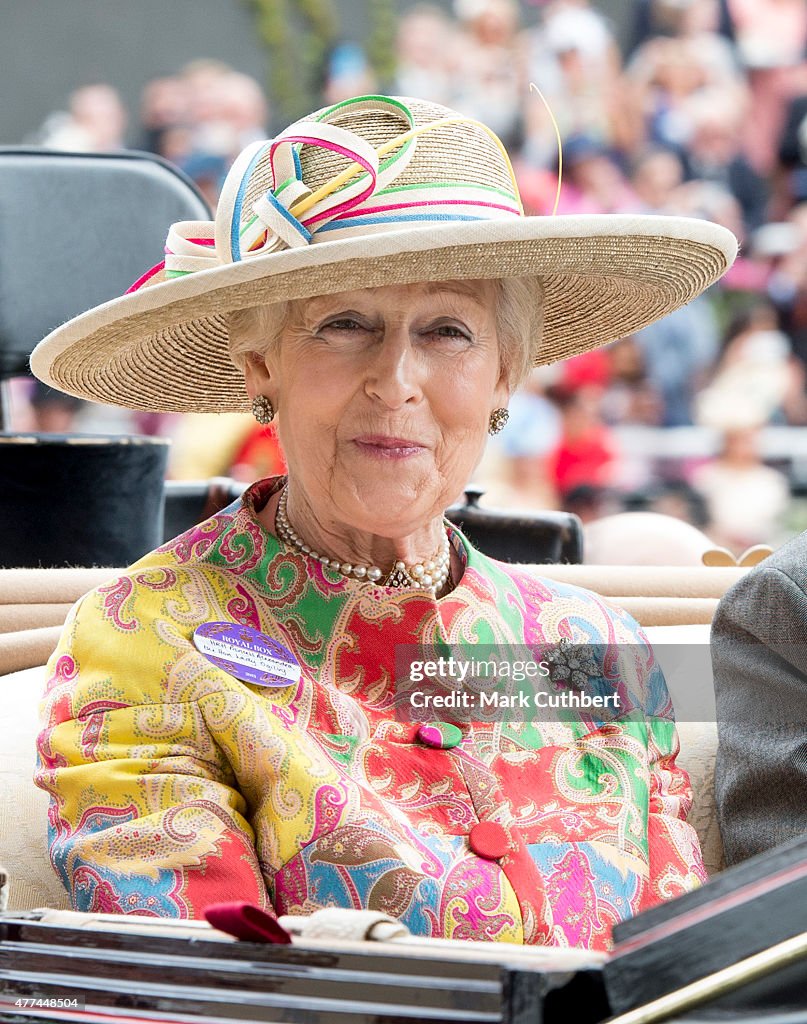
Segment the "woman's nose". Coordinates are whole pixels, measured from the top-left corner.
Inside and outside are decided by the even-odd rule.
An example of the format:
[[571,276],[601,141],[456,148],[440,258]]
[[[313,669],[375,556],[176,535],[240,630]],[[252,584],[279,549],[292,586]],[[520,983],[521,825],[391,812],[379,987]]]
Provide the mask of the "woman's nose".
[[422,366],[408,331],[404,328],[387,328],[382,339],[373,351],[368,365],[365,389],[370,397],[380,400],[390,408],[394,409],[418,400],[421,394],[421,384]]

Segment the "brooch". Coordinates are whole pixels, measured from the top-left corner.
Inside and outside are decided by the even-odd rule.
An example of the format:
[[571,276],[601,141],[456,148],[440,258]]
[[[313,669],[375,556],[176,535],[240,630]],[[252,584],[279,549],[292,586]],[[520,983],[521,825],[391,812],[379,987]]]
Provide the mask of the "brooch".
[[544,660],[550,664],[549,677],[554,686],[558,689],[565,687],[577,690],[585,690],[590,679],[600,677],[602,673],[596,655],[595,647],[590,644],[573,644],[566,638],[562,638],[557,646],[549,650],[544,656]]

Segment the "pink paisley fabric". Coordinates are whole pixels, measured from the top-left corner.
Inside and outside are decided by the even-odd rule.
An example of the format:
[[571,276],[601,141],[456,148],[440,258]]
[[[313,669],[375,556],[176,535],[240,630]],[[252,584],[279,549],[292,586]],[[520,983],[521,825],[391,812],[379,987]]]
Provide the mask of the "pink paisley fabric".
[[[663,677],[641,630],[631,617],[587,591],[542,579],[531,570],[501,564],[479,553],[455,530],[451,539],[464,558],[464,576],[453,592],[438,601],[419,591],[399,591],[346,579],[283,545],[254,516],[284,479],[274,478],[252,485],[242,501],[158,549],[75,605],[49,666],[36,783],[49,792],[51,857],[78,910],[195,918],[211,903],[244,899],[278,914],[307,914],[325,906],[371,908],[396,916],[418,935],[608,949],[613,924],[661,900],[680,894],[705,879],[696,834],[684,821],[691,799],[687,775],[676,766],[677,740]],[[583,717],[564,722],[513,721],[461,724],[458,745],[444,748],[419,738],[417,724],[399,720],[391,712],[398,644],[528,644],[560,641],[631,645],[632,659],[610,682],[625,706],[644,712],[607,722]],[[191,641],[195,628],[213,620],[255,627],[293,652],[303,671],[298,684],[271,689],[242,682],[205,659]],[[479,822],[497,822],[506,841],[502,856],[475,853],[473,831]]]

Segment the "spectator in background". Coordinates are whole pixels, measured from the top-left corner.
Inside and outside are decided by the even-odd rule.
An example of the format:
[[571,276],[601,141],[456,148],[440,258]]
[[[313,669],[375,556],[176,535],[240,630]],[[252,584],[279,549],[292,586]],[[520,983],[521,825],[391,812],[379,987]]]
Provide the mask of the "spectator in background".
[[682,161],[678,154],[669,148],[655,146],[646,149],[639,153],[633,165],[630,182],[633,190],[637,197],[640,211],[646,213],[671,213],[673,209],[675,191],[684,179],[684,169]]
[[745,126],[745,147],[752,164],[760,173],[769,174],[775,165],[778,141],[784,128],[788,103],[797,91],[807,46],[807,4],[802,0],[727,0],[734,24],[739,58],[746,70],[751,92],[751,108]]
[[189,98],[188,119],[191,126],[197,130],[204,130],[205,125],[216,122],[219,116],[220,106],[219,100],[221,80],[234,70],[226,63],[215,59],[197,59],[185,65],[181,70],[179,76],[187,89]]
[[730,327],[712,381],[698,396],[696,403],[696,420],[707,426],[721,426],[724,410],[734,407],[742,409],[749,415],[752,409],[756,421],[761,425],[769,423],[807,423],[807,399],[805,395],[805,368],[793,354],[791,344],[787,336],[779,330],[776,311],[769,302],[758,300],[751,308],[738,317]]
[[195,64],[188,67],[183,73],[191,98],[190,116],[193,129],[193,146],[195,151],[217,155],[231,163],[242,147],[267,135],[268,105],[262,89],[255,79],[217,64],[205,62],[199,66]]
[[650,490],[644,501],[644,509],[650,512],[674,517],[703,530],[709,523],[709,512],[703,497],[694,487],[685,480],[676,478],[662,481]]
[[778,174],[774,177],[778,185],[775,215],[784,216],[792,205],[807,202],[807,61],[793,75],[793,94],[785,111],[784,124],[778,145]]
[[[604,517],[617,514],[621,507],[617,493],[602,485],[580,484],[569,490],[565,495],[563,501],[563,509],[578,516],[584,525],[601,520]],[[589,539],[586,533],[584,539],[585,561],[591,565]],[[611,558],[610,565],[615,561]]]
[[734,28],[727,5],[727,0],[632,0],[633,12],[633,23],[627,51],[631,53],[651,38],[658,36],[678,36],[688,34],[694,28],[716,32],[733,44]]
[[328,57],[323,92],[325,102],[329,104],[337,103],[352,96],[375,93],[377,87],[374,74],[364,51],[358,44],[351,42],[341,42],[334,47]]
[[[190,115],[189,111],[191,99],[189,84],[181,76],[168,76],[154,79],[147,83],[142,92],[140,105],[141,149],[157,154],[178,164],[191,149]],[[177,136],[185,140],[180,142]]]
[[519,11],[515,0],[455,0],[454,8],[460,23],[460,34],[456,41],[457,49],[451,106],[489,126],[500,138],[507,149],[519,149],[522,135],[521,112],[522,107],[521,82],[517,60],[517,41],[519,25]]
[[759,454],[759,425],[741,409],[735,406],[725,410],[722,450],[716,459],[702,466],[693,474],[692,484],[706,501],[709,517],[708,533],[717,544],[727,547],[738,558],[748,547],[762,543],[776,547],[782,540],[782,522],[790,497],[789,484],[784,474],[764,464]]
[[275,429],[258,424],[250,415],[237,413],[211,414],[187,413],[177,419],[174,426],[169,466],[170,478],[182,480],[203,480],[220,476],[229,476],[240,481],[247,481],[252,472],[281,473],[285,471],[285,461]]
[[546,462],[548,478],[560,498],[562,508],[566,495],[582,485],[606,489],[616,481],[618,454],[616,443],[601,414],[602,387],[586,386],[573,391],[566,390],[556,391],[555,397],[562,416],[561,436],[558,442],[548,454]]
[[285,473],[287,468],[282,448],[274,426],[262,427],[259,423],[254,423],[232,456],[228,473],[234,479],[247,483],[255,480],[255,474],[277,475]]
[[53,434],[68,434],[76,431],[76,416],[87,403],[81,400],[57,391],[37,380],[33,380],[32,385],[30,403],[33,416],[30,429],[35,432]]
[[106,152],[119,150],[124,147],[128,116],[116,89],[105,82],[85,86],[74,91],[68,99],[68,112],[56,112],[48,117],[37,138],[38,144],[51,149],[81,152]]
[[691,136],[686,151],[687,178],[714,182],[722,186],[734,196],[741,207],[744,230],[740,233],[742,237],[759,227],[765,222],[768,193],[766,179],[754,170],[742,151],[742,128],[747,112],[746,105],[731,102],[724,92],[704,94],[693,111]]
[[253,77],[235,71],[218,61],[196,61],[182,70],[180,78],[189,99],[185,126],[175,125],[167,140],[175,147],[172,158],[196,183],[212,207],[216,205],[221,184],[234,158],[249,143],[266,137],[268,132],[269,108],[263,89]]
[[716,182],[695,179],[685,182],[678,187],[672,197],[671,211],[681,216],[709,219],[729,228],[736,236],[744,238],[742,209],[737,199],[727,187]]
[[252,76],[233,71],[222,76],[218,84],[219,101],[217,121],[208,122],[207,129],[214,132],[214,137],[231,162],[241,150],[252,142],[265,138],[268,134],[269,109],[265,94],[259,83]]
[[734,27],[734,34],[739,55],[744,65],[749,68],[769,69],[794,66],[804,59],[807,42],[807,5],[801,0],[727,0]]
[[744,85],[730,48],[722,38],[713,34],[699,34],[694,36],[669,38],[659,37],[650,40],[635,53],[626,70],[626,78],[630,83],[644,128],[644,135],[650,142],[662,145],[684,154],[692,137],[694,113],[706,93],[723,96],[730,103],[738,103],[744,94]]
[[631,425],[660,426],[664,414],[663,399],[648,380],[643,350],[632,335],[614,343],[607,350],[611,366],[610,382],[603,396],[602,412],[606,422],[613,425],[622,424]]
[[565,172],[563,186],[557,212],[561,214],[577,214],[629,212],[638,208],[638,199],[628,184],[620,167],[613,155],[605,146],[593,139],[585,136],[571,136],[564,144],[563,151]]
[[398,62],[394,88],[395,94],[409,96],[428,96],[435,102],[448,106],[452,106],[454,89],[453,82],[458,72],[457,65],[460,47],[458,28],[439,7],[428,4],[419,4],[404,13],[399,22],[397,37],[397,52]]
[[789,214],[786,224],[789,237],[777,258],[773,259],[771,271],[767,285],[767,293],[779,312],[781,325],[791,340],[795,354],[807,367],[807,203],[802,203]]
[[636,333],[635,340],[643,355],[649,384],[660,397],[663,405],[661,426],[679,426],[692,424],[692,404],[695,393],[702,384],[716,356],[718,349],[718,327],[710,299],[701,296],[688,305],[678,310],[663,322],[663,329],[655,329],[657,325],[652,325]]
[[640,125],[633,114],[620,73],[620,56],[614,39],[604,19],[586,3],[567,3],[555,3],[546,11],[542,22],[524,32],[519,42],[526,139],[524,157],[531,167],[554,167],[557,155],[556,136],[541,98],[529,91],[530,82],[534,83],[546,99],[564,141],[575,135],[581,135],[605,147],[628,149],[634,145]]

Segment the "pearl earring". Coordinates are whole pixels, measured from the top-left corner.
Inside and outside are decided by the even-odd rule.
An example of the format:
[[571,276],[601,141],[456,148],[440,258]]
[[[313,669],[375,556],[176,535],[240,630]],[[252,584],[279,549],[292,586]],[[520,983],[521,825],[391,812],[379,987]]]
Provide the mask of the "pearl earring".
[[271,403],[265,395],[259,394],[252,400],[252,414],[259,424],[266,425],[270,423],[274,418],[275,412]]
[[509,419],[509,411],[504,408],[500,408],[493,411],[490,416],[488,430],[489,434],[494,435],[499,433],[505,426]]

